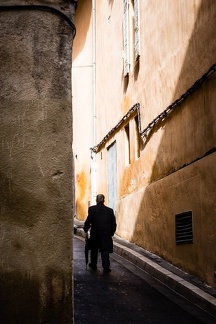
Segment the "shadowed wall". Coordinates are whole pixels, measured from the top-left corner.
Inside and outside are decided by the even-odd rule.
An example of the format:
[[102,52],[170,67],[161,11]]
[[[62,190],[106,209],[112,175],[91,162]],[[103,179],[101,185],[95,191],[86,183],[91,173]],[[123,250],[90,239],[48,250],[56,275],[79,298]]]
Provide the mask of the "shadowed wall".
[[[73,37],[73,29],[63,17],[51,11],[37,10],[0,10],[0,137],[1,141],[0,176],[0,306],[0,323],[73,323],[72,298],[72,161],[71,153],[72,139],[71,84],[71,53]],[[59,10],[73,20],[74,7],[71,1],[35,1],[33,5],[45,5]],[[1,1],[1,6],[18,4],[14,1]],[[29,5],[29,1],[20,1],[19,5]]]

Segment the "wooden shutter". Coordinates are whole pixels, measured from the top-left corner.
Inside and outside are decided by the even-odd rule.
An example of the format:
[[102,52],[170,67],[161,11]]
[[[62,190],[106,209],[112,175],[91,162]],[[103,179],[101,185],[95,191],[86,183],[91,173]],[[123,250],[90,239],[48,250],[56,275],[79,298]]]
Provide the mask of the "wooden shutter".
[[124,49],[123,53],[124,65],[124,76],[127,76],[129,72],[129,66],[130,68],[129,59],[129,21],[129,5],[128,0],[123,0],[123,8],[124,12],[123,17],[123,30],[124,34],[123,35]]
[[140,5],[139,0],[134,0],[134,23],[135,41],[134,47],[135,53],[135,60],[137,61],[139,59],[140,55]]

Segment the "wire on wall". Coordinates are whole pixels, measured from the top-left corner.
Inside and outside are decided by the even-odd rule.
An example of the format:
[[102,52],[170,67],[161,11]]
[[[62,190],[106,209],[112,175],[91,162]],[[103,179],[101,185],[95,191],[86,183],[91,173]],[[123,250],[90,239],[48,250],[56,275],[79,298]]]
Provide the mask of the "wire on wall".
[[93,152],[97,154],[100,150],[111,137],[114,133],[118,131],[125,122],[129,120],[134,113],[137,112],[139,133],[144,142],[145,142],[151,130],[161,121],[165,120],[167,116],[185,100],[206,80],[212,75],[216,72],[216,64],[215,64],[210,67],[208,71],[201,76],[189,89],[170,105],[161,113],[155,118],[142,130],[141,127],[140,108],[140,104],[136,103],[118,123],[115,127],[111,129],[99,143],[95,146],[89,149]]

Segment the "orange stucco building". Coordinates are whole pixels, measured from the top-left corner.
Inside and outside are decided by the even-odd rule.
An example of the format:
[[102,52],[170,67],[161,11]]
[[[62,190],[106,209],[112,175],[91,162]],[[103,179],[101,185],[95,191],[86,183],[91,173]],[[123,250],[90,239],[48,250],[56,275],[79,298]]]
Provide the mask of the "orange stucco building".
[[77,35],[73,46],[73,112],[75,181],[76,195],[76,217],[82,220],[86,217],[88,205],[94,203],[95,194],[102,192],[106,195],[106,203],[115,210],[118,225],[117,230],[118,235],[161,256],[178,267],[196,276],[212,286],[216,286],[216,259],[215,255],[216,233],[216,206],[215,202],[216,188],[216,91],[216,44],[215,40],[216,16],[216,2],[212,0],[160,0],[88,1],[80,0],[76,14]]

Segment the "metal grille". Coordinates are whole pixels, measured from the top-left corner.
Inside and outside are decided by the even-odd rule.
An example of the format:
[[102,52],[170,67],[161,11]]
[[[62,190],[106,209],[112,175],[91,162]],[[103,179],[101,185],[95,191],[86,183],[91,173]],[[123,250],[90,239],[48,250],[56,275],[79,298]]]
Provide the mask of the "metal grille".
[[193,241],[193,236],[192,217],[192,211],[188,211],[186,212],[185,212],[178,214],[175,215],[176,239],[176,244],[192,243]]

